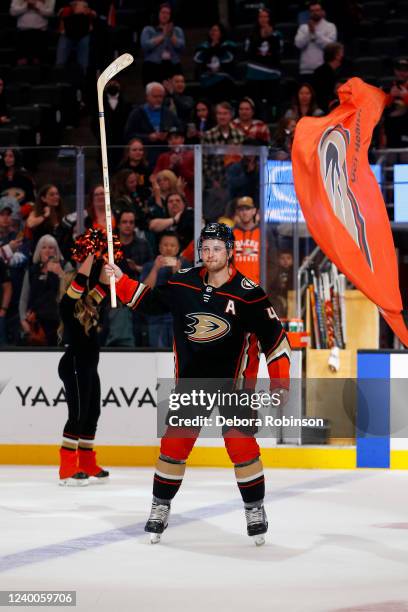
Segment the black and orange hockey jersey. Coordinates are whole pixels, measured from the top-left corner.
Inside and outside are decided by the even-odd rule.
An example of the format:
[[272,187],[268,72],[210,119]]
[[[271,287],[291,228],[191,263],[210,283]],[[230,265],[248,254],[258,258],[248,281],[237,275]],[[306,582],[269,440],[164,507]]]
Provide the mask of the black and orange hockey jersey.
[[147,313],[156,314],[171,311],[174,322],[174,345],[176,378],[222,378],[236,380],[255,379],[258,371],[260,350],[265,353],[270,379],[278,379],[276,386],[287,387],[289,378],[290,348],[285,332],[267,297],[262,289],[235,269],[229,281],[217,288],[207,284],[205,268],[196,267],[178,271],[161,289],[151,289],[142,283],[132,280],[125,275],[117,282],[117,293],[120,299],[132,309],[140,308]]
[[261,240],[260,227],[257,226],[250,230],[246,230],[236,225],[233,229],[235,242],[234,247],[234,262],[237,269],[247,277],[256,283],[259,283],[260,279],[260,246]]

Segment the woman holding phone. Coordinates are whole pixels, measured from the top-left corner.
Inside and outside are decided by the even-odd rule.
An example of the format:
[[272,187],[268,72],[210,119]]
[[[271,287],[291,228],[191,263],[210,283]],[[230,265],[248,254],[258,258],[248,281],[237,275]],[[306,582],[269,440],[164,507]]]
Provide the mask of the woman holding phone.
[[21,326],[26,337],[28,345],[40,345],[57,346],[57,333],[59,322],[58,302],[60,294],[60,287],[64,272],[62,255],[56,240],[52,235],[46,234],[39,239],[33,255],[33,264],[25,271],[19,302],[19,311]]

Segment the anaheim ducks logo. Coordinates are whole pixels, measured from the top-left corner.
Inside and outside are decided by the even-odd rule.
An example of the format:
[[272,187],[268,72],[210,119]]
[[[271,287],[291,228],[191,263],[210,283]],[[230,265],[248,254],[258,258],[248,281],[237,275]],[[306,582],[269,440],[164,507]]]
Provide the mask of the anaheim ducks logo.
[[320,170],[326,192],[334,213],[346,229],[365,257],[369,266],[373,270],[372,260],[367,238],[365,220],[358,203],[349,185],[346,161],[347,150],[350,142],[350,133],[339,123],[334,127],[329,127],[322,136],[319,145]]
[[257,287],[258,286],[255,282],[250,279],[246,277],[244,277],[241,282],[241,285],[243,289],[250,290]]
[[185,333],[188,334],[188,339],[194,342],[210,342],[218,339],[226,335],[230,329],[230,325],[228,321],[218,316],[208,313],[195,313],[187,314],[186,317],[192,321],[187,323],[189,328]]

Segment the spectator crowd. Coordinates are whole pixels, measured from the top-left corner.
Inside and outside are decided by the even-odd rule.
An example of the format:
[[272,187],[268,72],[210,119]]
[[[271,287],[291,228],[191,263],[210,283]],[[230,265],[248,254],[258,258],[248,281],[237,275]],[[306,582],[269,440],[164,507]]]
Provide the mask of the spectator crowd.
[[[212,23],[206,38],[195,47],[189,58],[194,68],[194,80],[186,80],[185,61],[188,46],[188,31],[179,25],[173,11],[174,3],[160,3],[150,24],[137,31],[144,97],[132,106],[126,79],[116,78],[108,83],[104,94],[114,231],[120,240],[124,257],[120,264],[128,275],[153,287],[163,285],[176,270],[194,265],[194,208],[195,170],[193,145],[203,144],[203,221],[221,220],[234,227],[236,239],[235,261],[238,268],[255,282],[259,282],[260,233],[259,226],[259,156],[242,153],[242,145],[267,147],[269,159],[290,160],[295,125],[303,116],[323,116],[338,104],[337,89],[347,78],[358,75],[388,91],[389,104],[375,138],[379,147],[408,147],[408,66],[406,37],[393,36],[393,47],[383,64],[388,73],[381,74],[368,57],[361,56],[356,33],[365,27],[365,5],[352,1],[331,14],[321,2],[300,3],[292,21],[276,22],[285,12],[269,2],[257,12],[253,25],[238,28],[233,37],[221,23]],[[2,145],[0,165],[0,345],[57,345],[59,318],[58,303],[76,266],[71,253],[77,236],[86,228],[106,229],[104,190],[99,170],[89,182],[84,227],[77,213],[65,205],[59,182],[38,184],[16,143],[6,141],[11,128],[18,132],[18,117],[9,101],[18,84],[6,81],[10,71],[0,64],[0,137]],[[118,46],[118,17],[126,11],[126,1],[106,1],[10,0],[9,15],[15,19],[16,65],[19,74],[50,64],[51,22],[54,26],[55,70],[67,76],[71,65],[77,66],[75,80],[81,112],[89,115],[91,129],[97,134],[98,118],[89,85],[114,56]],[[100,332],[102,345],[171,347],[171,316],[144,316],[121,307],[104,312]],[[370,3],[383,4],[388,27],[400,3]],[[366,35],[372,49],[381,43]],[[65,122],[73,118],[67,111]]]

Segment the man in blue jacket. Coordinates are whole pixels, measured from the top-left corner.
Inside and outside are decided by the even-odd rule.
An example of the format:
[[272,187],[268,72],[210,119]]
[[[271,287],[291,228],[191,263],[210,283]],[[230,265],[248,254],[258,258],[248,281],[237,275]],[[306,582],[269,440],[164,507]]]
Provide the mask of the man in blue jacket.
[[140,138],[145,144],[156,145],[163,145],[166,141],[169,130],[173,127],[181,128],[181,125],[177,115],[170,110],[163,104],[166,92],[164,87],[159,83],[153,82],[146,85],[146,100],[145,104],[135,107],[131,112],[126,123],[124,134],[125,142],[129,142],[133,138]]

